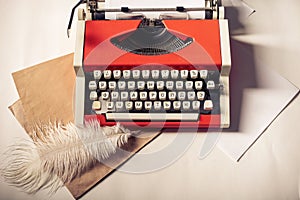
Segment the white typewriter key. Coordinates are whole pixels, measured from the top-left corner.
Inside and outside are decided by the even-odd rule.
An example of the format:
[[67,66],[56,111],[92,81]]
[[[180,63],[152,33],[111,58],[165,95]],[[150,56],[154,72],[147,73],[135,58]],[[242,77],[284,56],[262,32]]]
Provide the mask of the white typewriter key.
[[115,104],[117,110],[122,110],[124,105],[125,104],[121,101],[116,102],[116,106]]
[[169,70],[162,70],[161,73],[162,79],[168,79],[169,77]]
[[121,100],[124,101],[128,100],[128,92],[121,92]]
[[103,100],[107,100],[109,97],[109,92],[103,92],[101,93],[101,97]]
[[90,100],[97,100],[98,99],[97,92],[95,91],[91,91],[90,94]]
[[176,110],[180,110],[181,104],[181,102],[179,101],[174,101],[173,104],[173,108]]
[[107,102],[106,104],[107,106],[108,111],[109,110],[113,110],[114,108],[114,102]]
[[118,85],[119,90],[125,90],[126,86],[126,85],[125,81],[120,81],[119,80]]
[[162,100],[166,100],[166,92],[159,92],[159,99]]
[[135,109],[138,110],[142,110],[142,101],[136,101],[135,104]]
[[110,81],[109,84],[109,89],[114,90],[116,89],[116,82],[114,81]]
[[206,100],[204,103],[204,110],[212,110],[213,108],[213,102],[210,100]]
[[198,70],[191,70],[190,73],[191,78],[193,79],[197,79],[198,77]]
[[134,90],[135,88],[135,81],[128,81],[128,89],[130,90]]
[[174,82],[172,81],[167,81],[166,84],[166,88],[169,90],[173,90],[174,86]]
[[205,92],[203,91],[199,91],[201,92],[197,92],[197,99],[201,101],[204,100],[205,96]]
[[201,90],[203,85],[203,82],[201,81],[197,81],[196,80],[195,85],[196,90]]
[[161,101],[155,101],[154,104],[154,109],[156,110],[160,110],[161,108]]
[[153,79],[158,79],[159,77],[159,70],[152,70],[151,73]]
[[131,101],[126,101],[125,104],[125,109],[128,110],[132,110],[133,108],[133,102]]
[[178,99],[181,100],[185,100],[186,96],[186,92],[182,91],[180,92],[178,92]]
[[190,108],[190,102],[188,101],[183,101],[183,109],[185,110],[189,110]]
[[123,78],[125,79],[129,79],[130,77],[131,71],[129,70],[124,70],[123,73]]
[[106,79],[110,79],[112,74],[111,70],[104,70],[103,74],[104,72],[104,78]]
[[157,99],[157,92],[153,91],[152,90],[149,94],[150,101],[151,100],[153,101]]
[[137,88],[140,90],[144,90],[145,86],[145,82],[143,81],[138,81],[137,84]]
[[100,101],[94,101],[92,105],[92,109],[95,110],[100,110],[101,109],[101,105]]
[[214,81],[211,80],[207,82],[207,89],[215,89],[215,85]]
[[150,75],[150,70],[142,70],[142,78],[145,79],[149,79]]
[[145,105],[145,109],[147,110],[151,110],[152,106],[152,102],[151,101],[147,101],[143,104]]
[[192,92],[188,92],[187,97],[188,95],[188,100],[194,100],[195,98],[195,92],[194,91]]
[[185,84],[186,89],[188,90],[192,90],[193,88],[193,81],[186,81]]
[[182,70],[180,71],[181,77],[182,79],[186,79],[188,76],[188,70]]
[[173,79],[177,79],[179,74],[179,71],[177,70],[171,70],[171,78]]
[[111,100],[115,101],[118,100],[119,96],[119,93],[117,92],[111,92]]
[[106,81],[100,81],[99,84],[99,89],[102,90],[106,90],[107,86],[107,85]]
[[139,79],[140,77],[140,70],[133,70],[132,73],[133,78],[135,79]]
[[89,84],[89,89],[92,90],[96,90],[97,89],[97,85],[96,81],[90,81]]
[[102,74],[100,70],[95,70],[93,71],[94,79],[99,80],[101,78],[101,74]]
[[192,104],[193,110],[199,110],[200,106],[200,101],[193,101]]
[[116,79],[120,79],[121,77],[121,71],[119,70],[114,70],[113,73],[114,78]]
[[145,101],[147,98],[147,92],[140,92],[139,96],[140,94],[140,100]]
[[179,90],[183,89],[183,81],[176,81],[176,89]]
[[206,79],[207,78],[208,70],[200,70],[200,76],[202,79]]
[[137,92],[133,91],[134,92],[130,92],[130,100],[137,100],[138,94]]
[[158,81],[157,84],[157,89],[159,90],[163,90],[164,88],[164,81]]
[[176,92],[169,92],[168,97],[170,98],[168,99],[172,101],[176,99]]
[[171,106],[171,102],[169,101],[164,101],[163,104],[164,110],[170,110]]
[[154,90],[154,85],[155,85],[154,81],[148,81],[147,84],[147,89],[152,90]]

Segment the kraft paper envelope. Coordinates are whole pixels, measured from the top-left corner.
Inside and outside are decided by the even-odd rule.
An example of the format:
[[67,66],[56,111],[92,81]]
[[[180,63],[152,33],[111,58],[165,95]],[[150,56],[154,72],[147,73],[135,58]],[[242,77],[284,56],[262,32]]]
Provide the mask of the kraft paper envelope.
[[[10,109],[18,121],[23,126],[27,133],[30,133],[35,124],[39,124],[58,121],[65,123],[73,121],[73,94],[75,79],[75,74],[73,68],[73,53],[65,56],[45,62],[35,66],[13,73],[14,81],[20,97],[20,99],[13,104]],[[142,138],[132,138],[124,148],[129,154],[119,151],[108,159],[109,166],[99,163],[94,168],[90,169],[81,176],[75,179],[66,186],[74,198],[79,198],[94,186],[114,171],[119,166],[127,160],[143,147],[157,136],[160,132],[155,132],[146,134],[148,135]]]

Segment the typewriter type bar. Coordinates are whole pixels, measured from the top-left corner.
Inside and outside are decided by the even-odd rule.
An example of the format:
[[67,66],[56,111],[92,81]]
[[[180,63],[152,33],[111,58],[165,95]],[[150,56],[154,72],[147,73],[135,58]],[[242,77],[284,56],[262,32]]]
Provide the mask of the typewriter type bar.
[[[173,8],[132,8],[128,7],[114,8],[104,8],[104,1],[80,1],[73,9],[84,3],[87,7],[79,10],[78,15],[76,47],[74,59],[74,67],[76,74],[75,100],[74,107],[76,124],[83,124],[86,120],[95,119],[99,120],[101,125],[108,126],[118,123],[128,126],[143,126],[171,128],[187,128],[196,127],[200,128],[219,127],[225,128],[230,126],[229,87],[229,77],[231,64],[228,23],[224,16],[224,9],[218,0],[205,1],[205,7],[191,8],[178,6]],[[192,11],[204,11],[204,19],[192,19],[188,14]],[[106,13],[116,13],[116,19],[106,19]],[[150,17],[149,12],[161,12],[156,18]]]

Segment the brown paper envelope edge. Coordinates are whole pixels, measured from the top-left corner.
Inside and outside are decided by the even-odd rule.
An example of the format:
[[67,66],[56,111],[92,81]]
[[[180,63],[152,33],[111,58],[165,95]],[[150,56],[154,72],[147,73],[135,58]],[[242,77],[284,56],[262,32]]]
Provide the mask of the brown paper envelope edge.
[[9,105],[9,109],[17,120],[21,126],[25,129],[28,134],[30,132],[29,128],[27,131],[26,124],[26,118],[23,107],[22,103],[23,102],[19,99],[10,106]]
[[10,106],[8,107],[9,109],[12,113],[19,123],[25,130],[27,134],[31,137],[31,134],[34,129],[35,124],[31,123],[25,119],[29,118],[27,117],[25,112],[23,108],[23,105],[21,99],[19,99]]
[[[30,67],[13,73],[12,75],[21,101],[23,105],[23,110],[27,124],[33,126],[37,123],[54,122],[58,119],[62,120],[62,122],[66,123],[73,121],[72,102],[72,96],[75,84],[75,73],[72,66],[73,60],[73,53],[56,58]],[[50,102],[56,106],[49,110],[44,104],[45,101]],[[37,107],[44,110],[37,112],[34,108]],[[57,92],[56,96],[52,95],[53,91]],[[67,112],[61,112],[61,110],[65,110]],[[60,91],[59,88],[63,88]],[[49,74],[53,76],[48,76]],[[64,102],[63,104],[59,102]]]
[[[74,198],[79,199],[94,187],[98,184],[106,179],[110,175],[119,167],[122,165],[137,153],[143,148],[157,137],[159,136],[161,132],[154,132],[149,137],[145,138],[136,138],[130,139],[128,144],[123,149],[127,150],[128,155],[122,155],[122,152],[118,151],[113,155],[111,155],[108,162],[110,167],[104,164],[99,163],[94,167],[86,172],[80,177],[74,179],[71,183],[66,185],[69,191],[73,196]],[[84,190],[82,185],[85,185]],[[83,182],[84,179],[84,184]]]
[[18,81],[18,80],[23,78],[24,73],[30,73],[37,70],[37,69],[41,69],[45,67],[45,66],[49,66],[54,64],[61,63],[70,58],[73,60],[74,53],[71,53],[54,59],[52,59],[29,67],[12,73],[12,74],[16,88],[18,92],[19,96],[20,97],[24,96],[23,90],[22,90],[23,88]]

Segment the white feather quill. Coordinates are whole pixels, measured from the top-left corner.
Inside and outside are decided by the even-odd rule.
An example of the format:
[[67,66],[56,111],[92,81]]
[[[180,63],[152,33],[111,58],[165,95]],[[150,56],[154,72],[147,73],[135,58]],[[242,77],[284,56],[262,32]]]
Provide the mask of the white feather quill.
[[[93,166],[96,162],[108,158],[111,154],[115,153],[117,148],[127,143],[129,137],[134,133],[122,127],[118,124],[112,127],[101,127],[97,121],[91,121],[83,127],[77,127],[71,123],[66,125],[58,124],[51,124],[41,127],[38,125],[33,133],[33,141],[22,141],[13,145],[7,150],[1,170],[1,174],[5,181],[11,185],[19,188],[25,192],[31,194],[35,193],[42,189],[50,188],[50,193],[54,193],[65,184],[70,182],[76,177],[80,176],[85,170]],[[39,134],[40,130],[44,133]]]

